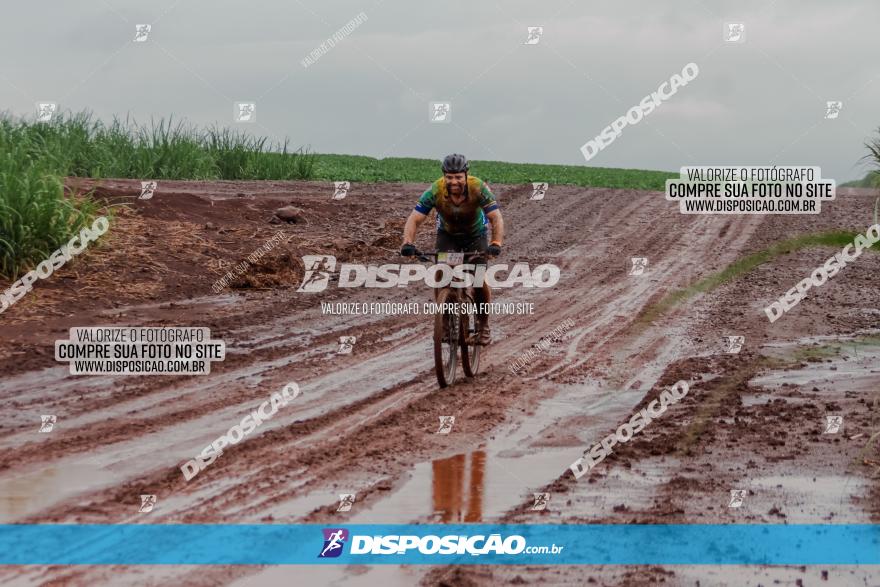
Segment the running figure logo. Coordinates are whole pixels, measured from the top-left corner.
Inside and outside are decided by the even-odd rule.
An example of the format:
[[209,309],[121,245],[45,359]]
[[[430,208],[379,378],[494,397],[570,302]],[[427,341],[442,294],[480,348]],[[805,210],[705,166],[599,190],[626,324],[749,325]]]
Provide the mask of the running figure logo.
[[843,423],[843,416],[835,415],[826,416],[826,426],[823,434],[834,434],[840,431]]
[[351,354],[356,340],[356,336],[339,336],[339,346],[336,354]]
[[742,348],[744,344],[744,336],[723,336],[722,339],[724,343],[725,352],[729,354],[738,354]]
[[138,199],[152,199],[154,192],[157,188],[157,181],[141,181],[141,192]]
[[349,539],[349,530],[341,528],[335,528],[331,529],[323,529],[324,540],[322,550],[317,558],[332,558],[339,557],[343,550],[344,543]]
[[235,120],[237,122],[255,122],[256,118],[255,111],[255,103],[236,103]]
[[430,121],[434,123],[445,123],[450,122],[451,118],[450,107],[451,109],[451,103],[431,103],[431,107],[430,114],[431,114]]
[[534,511],[541,511],[545,510],[549,501],[550,495],[549,493],[534,493],[534,503],[531,509]]
[[37,121],[42,122],[49,122],[57,110],[57,103],[37,103]]
[[724,42],[739,43],[744,42],[745,38],[745,25],[742,23],[725,23],[725,33]]
[[529,200],[543,200],[546,193],[549,187],[549,184],[545,182],[532,182],[533,192]]
[[151,24],[136,24],[136,35],[133,41],[136,42],[143,42],[147,41],[151,28]]
[[139,513],[148,513],[152,511],[155,505],[157,500],[156,495],[148,495],[144,494],[140,495],[142,503],[139,509]]
[[637,276],[642,275],[647,267],[649,259],[645,258],[631,257],[632,266],[630,270],[629,275],[633,275]]
[[351,510],[355,501],[356,494],[339,494],[340,502],[336,512],[346,512]]
[[538,44],[543,33],[543,26],[531,26],[527,28],[528,36],[524,44],[530,45],[534,45]]
[[440,416],[440,426],[436,433],[439,434],[449,434],[452,430],[455,420],[455,416]]
[[336,260],[335,256],[318,255],[306,255],[302,257],[305,269],[305,273],[303,281],[297,292],[304,292],[313,293],[323,291],[327,288],[331,271],[335,271],[336,265]]
[[837,119],[842,107],[842,101],[826,101],[826,110],[824,118],[827,119]]
[[41,433],[47,433],[51,432],[58,418],[54,415],[41,415],[41,425],[39,431]]
[[333,200],[340,200],[345,198],[350,187],[350,181],[334,181],[334,193],[332,197]]
[[746,490],[732,489],[734,490],[730,490],[730,501],[728,505],[729,508],[739,508],[743,504],[744,498],[746,494]]

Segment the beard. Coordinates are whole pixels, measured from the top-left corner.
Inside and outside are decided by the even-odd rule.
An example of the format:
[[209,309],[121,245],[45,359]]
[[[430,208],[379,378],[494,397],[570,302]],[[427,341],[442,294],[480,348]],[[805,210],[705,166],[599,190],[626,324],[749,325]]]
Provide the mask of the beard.
[[454,195],[456,196],[463,195],[464,190],[465,182],[459,184],[455,184],[447,181],[448,190],[450,195]]

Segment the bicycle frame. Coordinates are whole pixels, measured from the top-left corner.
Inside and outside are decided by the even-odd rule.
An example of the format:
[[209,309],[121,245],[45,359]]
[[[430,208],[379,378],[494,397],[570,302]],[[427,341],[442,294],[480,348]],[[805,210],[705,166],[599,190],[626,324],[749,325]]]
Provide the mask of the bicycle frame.
[[[475,315],[468,313],[453,314],[442,310],[434,318],[434,344],[435,370],[440,388],[446,387],[454,381],[456,368],[456,347],[460,348],[462,364],[466,376],[473,377],[478,372],[481,346],[469,342],[469,337],[476,334]],[[458,303],[464,300],[472,304],[475,300],[474,286],[456,287],[451,283],[436,290],[435,301],[440,308],[446,308],[451,303]],[[454,266],[463,264],[466,259],[485,258],[485,252],[425,252],[417,255],[420,260],[447,264]],[[459,280],[454,283],[464,283]]]

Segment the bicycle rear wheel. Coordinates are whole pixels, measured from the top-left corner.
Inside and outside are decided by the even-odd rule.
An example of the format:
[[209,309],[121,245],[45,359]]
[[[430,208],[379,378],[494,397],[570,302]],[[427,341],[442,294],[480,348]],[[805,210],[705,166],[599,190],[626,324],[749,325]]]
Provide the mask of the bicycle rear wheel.
[[[435,370],[439,386],[443,388],[453,383],[456,371],[458,346],[461,340],[459,316],[453,313],[445,312],[437,312],[434,317],[434,348]],[[442,308],[444,304],[454,302],[456,297],[448,289],[440,292],[437,299],[438,306]]]

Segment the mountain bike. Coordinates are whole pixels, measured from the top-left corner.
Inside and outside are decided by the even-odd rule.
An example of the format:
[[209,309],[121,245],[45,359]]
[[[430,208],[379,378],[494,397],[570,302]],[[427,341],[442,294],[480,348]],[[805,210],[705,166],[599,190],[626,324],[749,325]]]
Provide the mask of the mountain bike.
[[[439,290],[436,296],[437,311],[434,316],[434,331],[433,336],[434,348],[435,370],[438,383],[441,388],[446,387],[454,382],[457,368],[457,352],[460,348],[462,366],[466,377],[474,377],[478,371],[482,345],[474,344],[478,331],[477,318],[473,311],[455,311],[475,308],[474,287],[465,287],[462,279],[454,276],[449,284]],[[420,261],[433,261],[437,264],[445,264],[454,267],[464,264],[466,259],[471,260],[486,257],[484,252],[424,252],[417,255]]]

